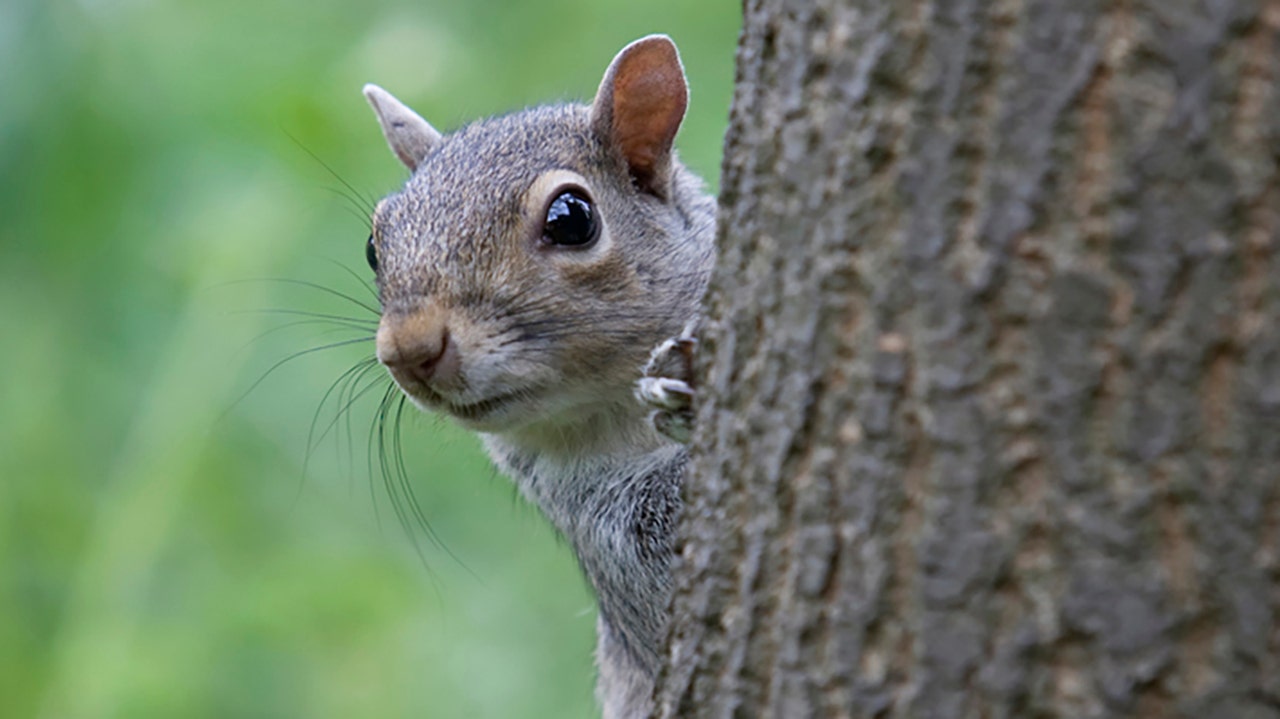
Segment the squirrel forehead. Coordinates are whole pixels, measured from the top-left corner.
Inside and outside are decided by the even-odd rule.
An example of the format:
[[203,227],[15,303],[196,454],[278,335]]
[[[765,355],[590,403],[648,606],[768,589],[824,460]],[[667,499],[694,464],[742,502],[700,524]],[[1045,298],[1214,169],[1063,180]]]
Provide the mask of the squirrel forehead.
[[490,212],[503,209],[506,204],[518,200],[535,177],[554,169],[569,169],[585,175],[592,169],[583,165],[603,155],[602,148],[589,131],[588,111],[585,106],[564,105],[534,108],[510,115],[478,121],[444,137],[436,148],[425,158],[405,187],[405,193],[415,195],[432,204],[434,216],[448,215],[450,210]]
[[519,225],[539,219],[529,216],[528,194],[541,179],[562,169],[589,179],[605,172],[625,172],[612,166],[606,146],[590,132],[589,109],[578,104],[531,108],[514,114],[477,121],[443,137],[422,161],[401,191],[386,198],[376,208],[374,222],[380,245],[380,267],[385,290],[409,293],[422,291],[424,283],[440,290],[447,277],[502,273],[511,269],[502,258],[514,249],[504,238],[520,236]]
[[543,106],[471,123],[443,137],[419,165],[402,190],[386,198],[376,209],[374,220],[376,230],[388,243],[456,243],[484,242],[519,218],[528,189],[537,178],[555,169],[569,170],[588,178],[625,170],[613,167],[610,151],[590,130],[588,107],[580,105]]

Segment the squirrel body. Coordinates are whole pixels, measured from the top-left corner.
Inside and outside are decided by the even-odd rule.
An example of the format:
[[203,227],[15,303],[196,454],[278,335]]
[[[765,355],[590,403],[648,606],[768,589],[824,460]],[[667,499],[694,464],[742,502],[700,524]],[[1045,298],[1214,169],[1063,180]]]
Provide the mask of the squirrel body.
[[648,36],[622,49],[608,68],[593,103],[544,106],[476,122],[445,136],[376,85],[364,88],[391,148],[413,173],[401,191],[381,200],[374,212],[368,255],[376,274],[382,313],[377,339],[377,356],[415,405],[446,415],[478,433],[492,460],[546,516],[571,545],[599,600],[597,692],[607,719],[648,716],[666,630],[674,530],[687,451],[679,441],[692,413],[687,360],[690,333],[714,260],[715,201],[675,157],[672,144],[687,105],[687,86],[675,46],[666,36]]

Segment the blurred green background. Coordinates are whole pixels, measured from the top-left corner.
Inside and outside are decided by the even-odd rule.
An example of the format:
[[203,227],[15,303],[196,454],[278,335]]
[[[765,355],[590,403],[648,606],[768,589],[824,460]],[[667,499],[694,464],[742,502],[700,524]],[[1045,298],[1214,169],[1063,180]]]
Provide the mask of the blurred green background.
[[681,48],[692,86],[691,109],[678,144],[685,161],[714,183],[729,100],[739,9],[735,2],[548,0],[537,3],[226,0],[0,0],[0,332],[5,370],[0,386],[0,717],[592,717],[594,607],[570,553],[485,460],[471,436],[416,413],[403,424],[405,462],[423,511],[448,552],[419,532],[423,561],[395,519],[378,472],[369,468],[369,430],[381,385],[354,404],[349,418],[307,449],[313,416],[323,430],[339,410],[333,397],[316,413],[324,393],[342,373],[373,352],[367,341],[303,355],[255,382],[289,353],[362,336],[275,309],[364,317],[360,309],[320,290],[267,278],[304,281],[361,297],[364,266],[365,223],[311,152],[367,198],[393,190],[404,179],[358,89],[371,80],[391,90],[443,130],[475,117],[556,99],[590,98],[610,58],[625,43],[648,32],[669,32]]

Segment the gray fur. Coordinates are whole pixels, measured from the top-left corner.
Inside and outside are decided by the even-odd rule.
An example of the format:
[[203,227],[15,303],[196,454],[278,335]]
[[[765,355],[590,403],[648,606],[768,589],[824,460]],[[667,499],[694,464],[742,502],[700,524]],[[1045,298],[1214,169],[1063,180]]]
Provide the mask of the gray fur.
[[[665,147],[660,176],[635,178],[613,138],[592,123],[590,106],[568,104],[535,108],[477,122],[431,141],[403,190],[384,199],[375,212],[374,231],[383,319],[378,342],[427,326],[444,334],[461,359],[446,383],[416,382],[391,369],[406,393],[423,409],[445,412],[480,434],[491,457],[570,543],[599,600],[599,694],[607,719],[647,716],[666,629],[674,523],[680,506],[680,484],[687,458],[685,448],[657,432],[632,392],[652,349],[694,320],[714,259],[715,202]],[[563,176],[581,179],[605,225],[598,245],[580,251],[548,246],[539,240],[546,207],[542,182]],[[664,38],[645,38],[618,55],[662,43]],[[418,147],[411,136],[401,144]]]

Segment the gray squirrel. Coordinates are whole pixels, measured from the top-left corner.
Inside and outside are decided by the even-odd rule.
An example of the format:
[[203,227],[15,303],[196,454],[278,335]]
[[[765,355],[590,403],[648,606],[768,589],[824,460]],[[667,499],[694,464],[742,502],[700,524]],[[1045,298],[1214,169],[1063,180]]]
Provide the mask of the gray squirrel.
[[665,637],[674,533],[692,415],[691,362],[693,328],[714,261],[715,201],[675,156],[672,145],[687,107],[687,84],[676,47],[668,37],[654,34],[629,44],[611,61],[592,104],[549,105],[478,121],[445,136],[379,86],[363,88],[390,147],[413,173],[402,189],[377,203],[367,250],[383,310],[376,340],[377,357],[416,406],[445,415],[479,434],[492,460],[546,516],[571,545],[598,598],[597,692],[605,719],[648,717]]

